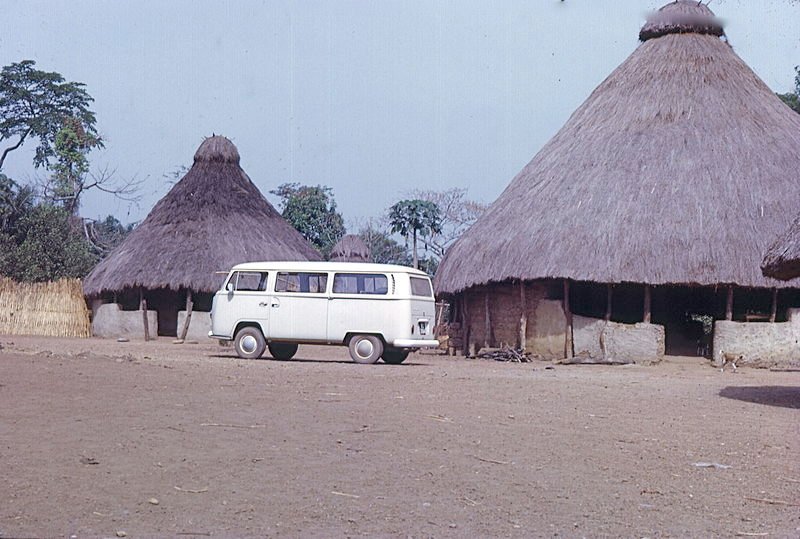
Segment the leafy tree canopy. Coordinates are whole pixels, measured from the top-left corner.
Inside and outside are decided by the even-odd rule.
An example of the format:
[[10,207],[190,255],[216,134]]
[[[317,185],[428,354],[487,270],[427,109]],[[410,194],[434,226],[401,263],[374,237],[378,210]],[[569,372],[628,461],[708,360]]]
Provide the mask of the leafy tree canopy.
[[392,232],[400,234],[407,239],[412,237],[412,259],[414,268],[419,268],[419,261],[417,249],[417,236],[428,237],[441,232],[441,214],[439,208],[434,202],[417,199],[400,201],[389,208],[389,219]]
[[387,264],[394,264],[410,266],[412,262],[408,252],[407,248],[391,238],[390,232],[383,230],[373,222],[370,222],[360,229],[359,236],[368,248],[371,254],[371,262]]
[[5,145],[0,156],[0,170],[8,153],[19,148],[27,139],[36,138],[38,145],[35,152],[34,163],[36,167],[49,165],[52,158],[56,156],[56,137],[68,118],[80,124],[83,130],[92,137],[94,146],[102,146],[102,140],[97,136],[95,114],[89,107],[93,100],[82,83],[66,82],[63,76],[55,72],[47,72],[36,69],[34,61],[25,60],[4,67],[0,73],[0,143]]
[[2,273],[19,281],[45,281],[58,279],[64,277],[83,277],[97,261],[96,256],[92,254],[81,232],[70,223],[71,217],[64,209],[40,203],[22,217],[13,236],[5,234],[0,239],[4,253],[0,258]]
[[333,247],[345,233],[345,229],[343,217],[336,209],[336,205],[331,188],[326,186],[309,186],[296,183],[285,183],[270,192],[282,198],[280,203],[283,217],[309,241],[326,259]]

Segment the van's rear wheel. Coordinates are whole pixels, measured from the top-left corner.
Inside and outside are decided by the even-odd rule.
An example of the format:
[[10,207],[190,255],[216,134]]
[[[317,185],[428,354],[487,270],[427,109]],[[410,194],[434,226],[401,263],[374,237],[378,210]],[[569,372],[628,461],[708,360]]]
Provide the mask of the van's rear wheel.
[[269,343],[268,348],[271,356],[277,360],[290,360],[296,353],[298,349],[298,344],[282,343]]
[[266,347],[266,342],[263,335],[259,329],[251,326],[240,329],[237,333],[235,339],[235,345],[236,351],[239,357],[245,359],[257,359],[263,354]]
[[390,364],[400,364],[404,362],[409,355],[409,351],[404,349],[392,348],[386,347],[382,355],[382,358],[385,363]]
[[372,364],[376,363],[383,353],[384,349],[382,341],[378,337],[371,335],[355,335],[350,339],[349,346],[350,357],[357,363],[364,364]]

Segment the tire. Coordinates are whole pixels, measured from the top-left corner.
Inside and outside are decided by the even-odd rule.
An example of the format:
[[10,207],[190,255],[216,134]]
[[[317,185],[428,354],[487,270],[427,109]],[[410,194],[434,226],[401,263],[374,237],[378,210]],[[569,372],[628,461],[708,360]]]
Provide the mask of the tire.
[[245,359],[256,359],[262,356],[266,347],[266,342],[263,335],[259,329],[255,327],[249,326],[243,328],[238,331],[234,340],[235,347],[238,357]]
[[408,350],[393,348],[386,347],[383,352],[382,357],[383,361],[388,364],[394,364],[394,365],[403,363],[407,358],[409,354]]
[[277,360],[290,360],[296,353],[299,345],[290,343],[269,343],[268,348],[271,356]]
[[355,335],[350,340],[348,345],[351,358],[357,363],[364,364],[372,364],[376,363],[383,353],[384,349],[382,341],[378,337],[371,335]]

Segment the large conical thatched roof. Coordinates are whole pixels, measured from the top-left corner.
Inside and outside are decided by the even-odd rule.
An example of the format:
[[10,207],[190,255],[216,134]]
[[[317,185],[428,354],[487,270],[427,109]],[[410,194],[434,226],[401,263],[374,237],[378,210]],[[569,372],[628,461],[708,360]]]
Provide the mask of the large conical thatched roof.
[[[582,104],[563,127],[520,172],[491,207],[448,252],[437,271],[437,290],[450,294],[474,285],[510,279],[560,278],[608,283],[687,284],[709,285],[726,284],[757,287],[787,286],[762,276],[759,264],[769,244],[787,227],[800,199],[800,117],[783,104],[775,95],[713,30],[719,25],[707,7],[696,2],[681,1],[667,5],[645,26],[644,41]],[[673,25],[668,17],[671,11],[680,15]]]
[[371,254],[369,249],[362,239],[358,235],[348,234],[342,237],[331,250],[330,261],[345,262],[370,262],[371,258]]
[[188,288],[196,292],[212,292],[220,286],[220,278],[213,272],[228,269],[236,263],[264,260],[319,260],[320,256],[311,246],[269,203],[241,168],[237,148],[226,137],[212,136],[201,144],[194,157],[194,163],[189,171],[154,207],[148,216],[127,238],[90,272],[83,282],[86,296],[95,296],[107,291],[119,291],[125,288]]

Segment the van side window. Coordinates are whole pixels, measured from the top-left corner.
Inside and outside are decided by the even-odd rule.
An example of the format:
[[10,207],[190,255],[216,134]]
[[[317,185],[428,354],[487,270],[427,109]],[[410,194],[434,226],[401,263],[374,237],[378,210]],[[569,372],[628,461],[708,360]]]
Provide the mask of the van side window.
[[432,297],[433,295],[431,284],[429,278],[411,277],[410,276],[411,292],[413,296],[417,296]]
[[361,294],[384,295],[388,294],[388,280],[386,275],[378,274],[346,273],[338,273],[334,275],[333,288],[333,293],[350,294]]
[[327,273],[285,272],[279,272],[276,279],[275,292],[312,293],[325,293],[327,284]]
[[234,291],[265,291],[266,289],[268,272],[238,271],[234,273],[229,282],[233,284]]

